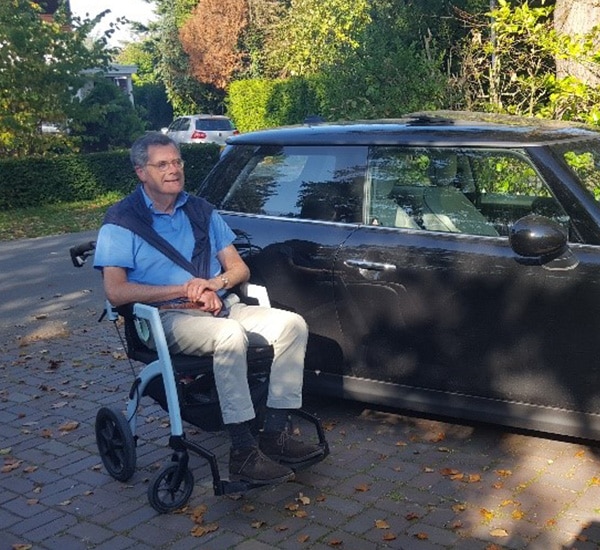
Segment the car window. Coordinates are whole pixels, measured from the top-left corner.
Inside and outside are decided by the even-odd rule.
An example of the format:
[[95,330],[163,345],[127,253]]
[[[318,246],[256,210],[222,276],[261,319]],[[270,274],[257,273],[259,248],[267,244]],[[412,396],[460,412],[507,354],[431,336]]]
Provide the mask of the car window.
[[195,127],[197,130],[212,131],[231,131],[233,127],[232,123],[226,119],[196,119],[195,123]]
[[564,158],[568,165],[575,173],[584,186],[594,197],[598,201],[600,201],[600,146],[595,142],[586,142],[563,151]]
[[260,148],[236,178],[223,204],[225,210],[274,216],[343,222],[359,222],[361,217],[364,164],[360,160],[364,156],[364,148],[348,147],[285,147],[281,148]]
[[190,125],[190,119],[188,118],[182,118],[177,128],[177,131],[186,131],[189,129]]
[[170,132],[176,131],[181,121],[181,119],[176,119],[169,125],[168,130]]
[[568,228],[570,220],[525,155],[518,151],[507,151],[472,149],[415,148],[398,147],[374,147],[370,153],[368,170],[369,192],[368,221],[373,225],[489,236],[508,236],[509,229],[516,220],[528,214],[535,213],[548,216]]

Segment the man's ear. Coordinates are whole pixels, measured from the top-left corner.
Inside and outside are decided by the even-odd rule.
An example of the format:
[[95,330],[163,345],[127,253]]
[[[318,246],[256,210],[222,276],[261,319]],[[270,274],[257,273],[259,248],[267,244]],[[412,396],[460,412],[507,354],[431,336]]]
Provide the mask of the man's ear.
[[136,174],[140,180],[140,181],[145,182],[146,174],[145,169],[144,167],[136,166],[135,169]]

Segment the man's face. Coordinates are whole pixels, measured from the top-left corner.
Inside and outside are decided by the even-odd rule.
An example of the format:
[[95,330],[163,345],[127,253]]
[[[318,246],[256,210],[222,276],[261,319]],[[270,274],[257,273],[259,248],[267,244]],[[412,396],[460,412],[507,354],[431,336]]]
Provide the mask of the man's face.
[[144,189],[150,198],[156,202],[161,203],[167,199],[174,199],[184,189],[184,172],[180,155],[176,147],[169,145],[164,146],[158,145],[148,147],[148,153],[149,159],[147,164],[142,167],[136,167],[136,172],[140,180],[144,184]]

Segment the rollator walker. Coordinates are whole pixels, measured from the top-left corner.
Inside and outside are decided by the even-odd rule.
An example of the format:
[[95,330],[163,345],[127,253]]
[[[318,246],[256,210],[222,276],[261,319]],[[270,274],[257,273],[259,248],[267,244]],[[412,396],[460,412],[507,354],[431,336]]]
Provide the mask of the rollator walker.
[[[125,345],[128,359],[146,364],[134,380],[128,394],[125,414],[112,407],[103,407],[98,410],[95,423],[96,442],[104,467],[114,479],[125,483],[133,476],[136,466],[137,427],[138,411],[142,397],[149,396],[168,412],[170,424],[169,446],[172,450],[171,461],[158,472],[149,483],[147,494],[151,506],[160,513],[167,513],[183,507],[190,498],[194,485],[194,476],[189,467],[189,451],[193,452],[207,462],[211,472],[214,495],[239,494],[260,486],[243,481],[231,481],[221,477],[215,454],[201,445],[187,439],[183,427],[185,421],[207,432],[222,431],[223,425],[213,372],[213,359],[212,355],[196,356],[169,353],[158,308],[139,303],[116,308],[107,302],[101,318],[106,317],[114,323],[121,337],[116,321],[121,317],[124,321]],[[249,346],[247,358],[249,386],[256,414],[254,429],[257,434],[264,416],[273,351],[271,346]],[[303,469],[324,459],[330,452],[319,418],[299,408],[290,412],[290,423],[295,418],[314,428],[322,453],[305,462],[293,465],[294,470]],[[243,302],[270,306],[265,287],[245,283],[238,291]],[[95,241],[88,241],[70,249],[71,260],[76,267],[82,267],[95,249]],[[145,345],[151,335],[156,351]]]

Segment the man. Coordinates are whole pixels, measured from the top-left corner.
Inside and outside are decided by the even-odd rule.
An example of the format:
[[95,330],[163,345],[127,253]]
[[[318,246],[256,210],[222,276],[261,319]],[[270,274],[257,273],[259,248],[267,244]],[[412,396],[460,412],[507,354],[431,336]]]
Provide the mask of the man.
[[[184,192],[184,165],[177,143],[162,133],[149,133],[137,140],[131,148],[130,158],[141,184],[134,193],[109,209],[97,239],[94,265],[103,271],[104,288],[108,299],[115,307],[136,301],[158,306],[171,352],[195,355],[214,354],[214,372],[223,420],[232,442],[230,454],[230,478],[257,484],[279,483],[293,478],[292,466],[323,454],[321,447],[293,439],[286,431],[289,409],[300,408],[302,397],[303,366],[308,333],[305,321],[295,313],[276,309],[242,304],[229,290],[249,279],[249,270],[233,245],[235,234],[208,202]],[[265,425],[257,443],[250,429],[250,422],[255,415],[247,380],[246,352],[249,342],[259,339],[273,345],[274,355],[270,376]],[[183,256],[180,260],[173,259],[176,254]],[[164,252],[172,246],[171,254]]]

